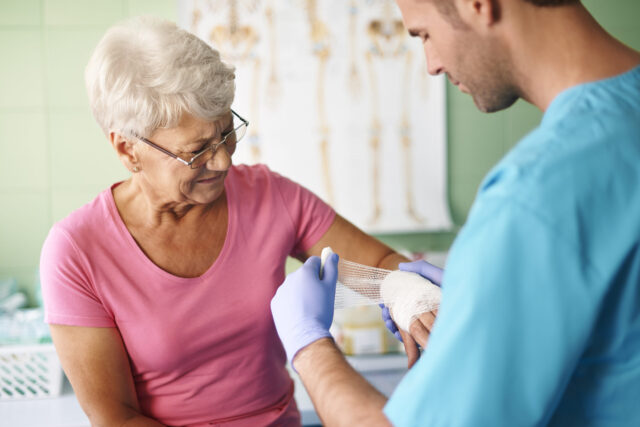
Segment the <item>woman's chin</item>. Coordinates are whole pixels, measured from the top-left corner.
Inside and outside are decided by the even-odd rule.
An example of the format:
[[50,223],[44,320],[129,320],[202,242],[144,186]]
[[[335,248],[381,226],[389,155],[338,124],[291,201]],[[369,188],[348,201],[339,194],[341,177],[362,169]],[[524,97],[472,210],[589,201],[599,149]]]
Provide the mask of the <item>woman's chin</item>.
[[223,195],[224,191],[224,185],[218,186],[212,186],[209,188],[199,188],[196,186],[189,195],[189,199],[193,201],[197,204],[209,204],[213,203],[219,199]]

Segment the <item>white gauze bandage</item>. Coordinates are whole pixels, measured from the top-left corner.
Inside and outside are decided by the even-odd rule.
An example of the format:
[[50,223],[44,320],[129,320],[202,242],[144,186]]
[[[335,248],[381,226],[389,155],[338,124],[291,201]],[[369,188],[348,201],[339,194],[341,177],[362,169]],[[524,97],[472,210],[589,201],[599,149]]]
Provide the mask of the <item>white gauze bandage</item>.
[[388,307],[393,318],[399,328],[409,332],[409,326],[420,314],[433,311],[439,307],[441,298],[441,288],[416,273],[401,271],[391,271],[383,281],[380,287],[382,299],[387,307]]
[[[383,303],[388,307],[394,320],[399,328],[408,331],[410,323],[421,314],[439,308],[441,294],[440,288],[428,280],[415,273],[400,271],[392,271],[368,266],[341,259],[338,265],[338,280],[336,289],[335,304],[336,309]],[[333,251],[328,247],[323,249],[321,256],[322,266]]]

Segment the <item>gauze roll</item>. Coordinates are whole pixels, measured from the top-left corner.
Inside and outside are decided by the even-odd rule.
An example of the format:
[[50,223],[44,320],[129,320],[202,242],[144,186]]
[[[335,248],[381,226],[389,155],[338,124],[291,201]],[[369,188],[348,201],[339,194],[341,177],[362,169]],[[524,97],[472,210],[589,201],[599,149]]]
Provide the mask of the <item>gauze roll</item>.
[[[392,271],[368,266],[341,259],[338,264],[338,280],[336,289],[335,304],[335,309],[377,304],[382,303],[389,307],[391,314],[398,327],[404,330],[409,330],[409,326],[420,314],[431,311],[439,307],[441,293],[440,288],[418,274],[400,271]],[[328,247],[323,249],[321,257],[322,265],[333,251]]]
[[415,273],[402,271],[391,271],[384,279],[380,287],[380,291],[383,302],[389,309],[392,317],[399,328],[408,331],[411,323],[423,313],[433,311],[439,307],[441,298],[441,289],[430,281]]

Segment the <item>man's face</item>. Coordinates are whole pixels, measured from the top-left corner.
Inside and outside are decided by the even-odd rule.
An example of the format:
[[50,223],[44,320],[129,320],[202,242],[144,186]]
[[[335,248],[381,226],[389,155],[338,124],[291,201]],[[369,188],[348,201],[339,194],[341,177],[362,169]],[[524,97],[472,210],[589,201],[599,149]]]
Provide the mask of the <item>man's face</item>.
[[462,91],[471,95],[477,107],[483,112],[492,112],[504,109],[512,105],[519,97],[519,91],[512,83],[512,69],[506,47],[496,36],[482,35],[476,33],[456,16],[454,11],[449,12],[454,15],[446,17],[434,2],[451,2],[451,7],[455,9],[454,0],[396,0],[402,13],[405,26],[412,36],[419,37],[423,44],[428,66],[429,73],[435,75],[446,73],[450,81]]

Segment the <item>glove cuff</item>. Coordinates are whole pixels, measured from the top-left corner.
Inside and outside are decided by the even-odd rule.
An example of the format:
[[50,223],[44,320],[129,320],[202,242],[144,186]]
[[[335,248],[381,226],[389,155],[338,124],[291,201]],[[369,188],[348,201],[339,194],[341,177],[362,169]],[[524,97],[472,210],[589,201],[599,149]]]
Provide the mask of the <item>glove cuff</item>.
[[329,331],[314,324],[313,326],[299,327],[290,335],[291,339],[287,343],[283,343],[287,357],[291,366],[297,374],[297,372],[293,364],[293,360],[299,351],[316,341],[325,338],[332,337]]

